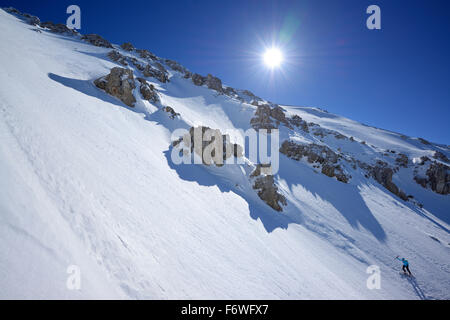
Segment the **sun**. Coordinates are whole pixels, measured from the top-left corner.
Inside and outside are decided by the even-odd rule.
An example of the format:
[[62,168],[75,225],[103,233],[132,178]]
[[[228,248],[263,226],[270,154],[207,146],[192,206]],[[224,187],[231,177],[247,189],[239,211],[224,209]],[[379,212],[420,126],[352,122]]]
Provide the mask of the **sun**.
[[273,47],[266,50],[263,57],[264,61],[265,64],[272,69],[280,66],[283,61],[283,55],[280,49],[276,48],[277,47]]

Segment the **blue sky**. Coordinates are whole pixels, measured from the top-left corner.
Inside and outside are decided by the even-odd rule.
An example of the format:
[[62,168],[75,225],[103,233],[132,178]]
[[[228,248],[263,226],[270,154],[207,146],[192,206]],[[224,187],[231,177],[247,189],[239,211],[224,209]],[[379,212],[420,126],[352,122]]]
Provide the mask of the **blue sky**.
[[[221,78],[224,83],[236,88],[248,89],[265,99],[281,104],[319,107],[370,125],[450,145],[450,18],[450,5],[447,1],[375,0],[367,1],[363,0],[233,1],[111,1],[9,1],[0,0],[1,6],[11,6],[38,16],[45,21],[64,22],[67,18],[66,9],[69,4],[79,4],[82,14],[81,33],[97,33],[114,43],[132,42],[136,47],[148,49],[161,57],[177,60],[192,71],[202,74],[211,73]],[[282,67],[271,72],[263,65],[261,57],[265,47],[273,43],[282,47],[286,60]],[[381,8],[381,30],[367,30],[365,9],[373,3]]]

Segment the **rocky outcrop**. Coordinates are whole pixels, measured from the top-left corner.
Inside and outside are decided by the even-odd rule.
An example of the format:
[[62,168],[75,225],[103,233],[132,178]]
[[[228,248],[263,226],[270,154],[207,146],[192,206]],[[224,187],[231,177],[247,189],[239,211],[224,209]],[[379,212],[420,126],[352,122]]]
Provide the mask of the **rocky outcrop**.
[[94,81],[95,85],[109,94],[116,97],[128,106],[133,107],[136,101],[133,95],[133,90],[135,87],[134,78],[133,74],[131,70],[117,67],[112,68],[109,74]]
[[227,87],[224,89],[224,93],[229,96],[231,97],[235,97],[237,95],[237,91],[233,88],[231,87]]
[[70,29],[64,24],[55,24],[52,22],[45,22],[40,24],[41,27],[47,29],[51,32],[61,34],[74,35],[78,33],[74,30]]
[[186,79],[188,79],[192,77],[192,73],[190,71],[186,71],[184,77]]
[[160,70],[154,68],[149,64],[147,64],[142,72],[145,77],[151,77],[155,78],[161,82],[164,83],[168,82],[168,75]]
[[194,73],[191,78],[193,83],[198,86],[202,86],[206,81],[205,77],[202,76],[196,73]]
[[302,129],[304,132],[309,133],[309,128],[307,122],[297,115],[293,115],[289,120],[289,121],[291,125]]
[[328,163],[335,164],[338,162],[339,156],[333,151],[325,145],[309,144],[299,144],[292,141],[285,140],[281,145],[280,152],[293,159],[298,161],[305,157],[309,163],[317,163],[324,164]]
[[[417,167],[414,171],[414,180],[420,185],[424,188],[429,188],[436,193],[446,195],[450,193],[450,168],[448,165],[435,161],[431,161],[431,159],[425,156],[420,158],[421,162],[417,164],[420,166],[425,166],[428,162],[429,165],[425,172],[423,168],[421,174],[418,174],[418,169],[421,167]],[[442,161],[440,155],[436,156]]]
[[335,177],[338,181],[346,183],[350,180],[351,176],[346,173],[338,161],[340,159],[339,155],[329,148],[327,146],[314,144],[300,144],[287,140],[282,143],[282,145],[279,151],[292,159],[298,161],[305,157],[309,164],[319,164],[322,168],[321,173],[330,177]]
[[114,61],[119,63],[124,66],[127,66],[128,64],[126,60],[126,57],[121,54],[116,50],[111,50],[107,55],[110,59]]
[[[177,146],[182,142],[184,142],[185,147],[189,148],[191,153],[195,152],[199,156],[202,158],[203,164],[208,165],[214,164],[217,166],[222,166],[228,158],[233,157],[239,158],[243,156],[243,149],[240,145],[231,143],[229,141],[229,135],[223,135],[218,129],[214,129],[204,126],[197,127],[190,127],[189,134],[174,142],[173,145]],[[217,143],[221,145],[219,147],[221,155],[215,155],[215,148],[210,147]],[[211,162],[205,161],[205,152],[207,157],[211,158]],[[216,137],[220,137],[221,141],[216,141]],[[195,141],[198,137],[202,141]],[[206,147],[211,148],[205,151]],[[208,138],[207,135],[211,135]]]
[[146,80],[143,78],[137,78],[137,79],[140,83],[140,92],[143,98],[151,102],[156,103],[160,100],[156,90],[152,84],[148,84]]
[[240,93],[248,98],[248,101],[262,102],[264,100],[262,99],[251,92],[252,91],[247,90],[244,90],[240,91]]
[[188,70],[177,62],[173,60],[167,59],[165,59],[166,66],[167,64],[172,70],[185,74],[189,71]]
[[131,57],[130,60],[133,66],[135,66],[139,71],[143,72],[145,69],[144,65],[141,64],[135,57]]
[[281,107],[277,106],[271,108],[269,104],[264,104],[258,106],[255,112],[254,116],[250,121],[251,126],[256,130],[265,129],[269,132],[273,129],[279,128],[280,123],[282,123],[289,127],[291,127],[285,115],[284,111]]
[[134,46],[129,42],[125,42],[127,43],[123,43],[121,46],[121,47],[123,50],[131,52],[131,51],[135,50]]
[[155,61],[159,59],[154,54],[147,50],[143,49],[136,49],[136,52],[138,52],[141,58],[154,60]]
[[387,163],[381,161],[377,161],[376,165],[370,168],[370,173],[373,178],[379,183],[392,193],[396,195],[402,199],[402,200],[406,201],[408,200],[408,196],[393,183],[392,179],[394,172],[393,168],[388,167]]
[[173,119],[174,119],[179,116],[180,116],[180,114],[176,112],[175,111],[172,107],[168,106],[162,108],[163,111],[168,113],[170,118]]
[[254,116],[250,121],[251,126],[256,130],[265,129],[269,131],[269,133],[271,129],[273,129],[277,128],[273,122],[273,120],[271,117],[271,110],[270,106],[266,104],[267,105],[264,105],[258,106],[255,112]]
[[282,123],[289,127],[290,126],[286,117],[284,109],[277,105],[274,105],[276,106],[270,109],[270,116],[275,120],[277,128],[281,122]]
[[408,167],[408,163],[409,161],[408,157],[404,154],[399,154],[395,161],[396,161],[396,164],[401,167],[406,168]]
[[109,48],[113,48],[113,47],[110,42],[100,36],[101,35],[95,34],[86,34],[88,35],[84,35],[81,39],[86,41],[95,46]]
[[221,80],[219,78],[215,77],[210,74],[208,74],[205,82],[208,88],[215,90],[221,93],[223,92],[223,89]]
[[287,205],[286,199],[283,195],[278,192],[278,188],[275,184],[274,180],[273,175],[265,175],[261,173],[262,166],[258,164],[256,168],[249,177],[254,178],[253,189],[256,190],[259,197],[262,200],[276,211],[282,211],[282,205]]
[[435,151],[435,154],[434,152],[433,158],[434,158],[441,161],[448,163],[450,162],[447,156],[441,152],[439,151]]
[[9,13],[17,16],[23,20],[24,20],[29,24],[35,26],[39,26],[41,23],[39,18],[35,16],[31,15],[27,13],[23,13],[16,9],[12,7],[7,7],[9,8],[4,8],[5,11]]
[[158,62],[154,62],[154,64],[159,71],[163,73],[167,73],[167,71],[162,64]]
[[441,163],[435,162],[431,164],[426,172],[427,178],[428,176],[428,181],[427,181],[430,185],[431,189],[435,192],[439,194],[446,195],[450,193],[450,167]]

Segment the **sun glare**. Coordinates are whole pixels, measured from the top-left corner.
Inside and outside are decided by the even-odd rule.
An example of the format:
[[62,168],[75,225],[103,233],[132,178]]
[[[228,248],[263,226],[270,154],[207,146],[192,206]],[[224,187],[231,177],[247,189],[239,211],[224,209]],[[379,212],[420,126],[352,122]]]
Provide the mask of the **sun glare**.
[[265,53],[263,58],[265,63],[268,67],[273,68],[279,67],[283,60],[283,56],[281,51],[277,48],[269,48],[271,49],[267,49]]

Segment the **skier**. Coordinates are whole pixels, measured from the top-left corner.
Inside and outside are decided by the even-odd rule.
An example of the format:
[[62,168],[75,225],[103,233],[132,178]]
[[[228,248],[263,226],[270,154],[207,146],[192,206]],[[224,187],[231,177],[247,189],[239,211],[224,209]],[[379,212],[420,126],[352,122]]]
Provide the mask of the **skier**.
[[411,277],[412,275],[409,269],[409,264],[408,260],[404,259],[406,258],[401,258],[401,260],[398,256],[395,258],[403,263],[402,269],[405,275],[407,270],[409,274]]

